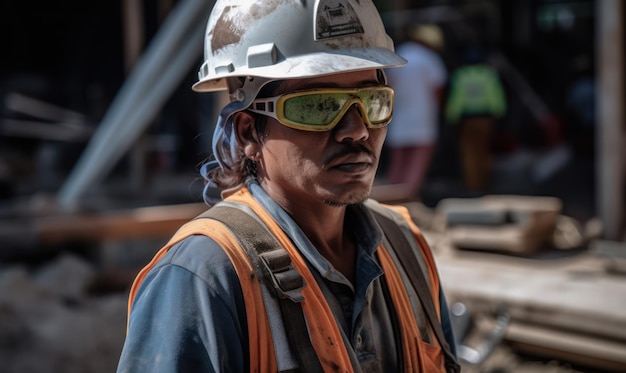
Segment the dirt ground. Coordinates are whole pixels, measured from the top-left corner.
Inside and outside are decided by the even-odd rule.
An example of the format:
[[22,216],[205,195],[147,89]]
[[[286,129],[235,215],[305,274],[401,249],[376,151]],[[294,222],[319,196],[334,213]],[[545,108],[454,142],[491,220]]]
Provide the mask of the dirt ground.
[[[2,373],[30,372],[35,373],[109,373],[115,371],[124,338],[126,317],[126,290],[104,294],[90,294],[90,287],[98,273],[95,267],[86,260],[73,255],[62,255],[53,261],[35,269],[17,265],[0,267],[0,357]],[[599,371],[573,367],[567,363],[548,358],[541,358],[520,355],[503,342],[480,366],[463,365],[463,372],[472,373],[590,373]]]

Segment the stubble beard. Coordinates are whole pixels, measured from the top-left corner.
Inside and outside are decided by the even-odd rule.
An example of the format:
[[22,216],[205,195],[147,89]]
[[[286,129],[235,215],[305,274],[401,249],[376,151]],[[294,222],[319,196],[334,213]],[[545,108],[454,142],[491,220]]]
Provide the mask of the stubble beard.
[[371,191],[371,187],[368,191],[362,191],[364,192],[356,191],[352,192],[344,198],[340,199],[325,199],[324,202],[328,205],[334,207],[342,207],[350,205],[360,204],[368,199]]

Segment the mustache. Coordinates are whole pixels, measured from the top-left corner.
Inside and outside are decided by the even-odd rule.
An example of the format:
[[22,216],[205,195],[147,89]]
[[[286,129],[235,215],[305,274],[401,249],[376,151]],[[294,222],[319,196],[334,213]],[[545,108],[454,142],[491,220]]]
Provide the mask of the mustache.
[[366,153],[376,161],[378,157],[376,155],[373,150],[362,144],[350,143],[352,144],[344,144],[339,148],[328,156],[324,163],[324,164],[328,164],[339,158],[343,157],[347,155],[354,154]]

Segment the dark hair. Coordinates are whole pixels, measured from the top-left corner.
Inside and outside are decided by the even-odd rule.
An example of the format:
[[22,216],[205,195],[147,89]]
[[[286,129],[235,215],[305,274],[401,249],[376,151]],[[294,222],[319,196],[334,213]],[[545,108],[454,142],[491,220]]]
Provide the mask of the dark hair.
[[[224,168],[218,167],[208,172],[207,179],[214,183],[217,187],[222,189],[234,187],[244,182],[249,176],[257,178],[257,166],[256,162],[251,160],[246,157],[242,149],[239,147],[234,164]],[[248,112],[249,114],[254,116],[254,127],[259,139],[262,143],[266,133],[267,119],[264,115]],[[267,83],[260,91],[257,95],[258,98],[272,97],[284,81],[283,80],[278,80]],[[229,82],[236,86],[235,82]]]
[[[256,178],[257,166],[255,162],[245,156],[243,149],[239,148],[237,156],[237,162],[229,168],[224,168],[218,167],[209,172],[207,176],[218,188],[223,189],[234,187],[242,183],[250,176]],[[262,115],[251,113],[250,114],[254,116],[254,127],[259,139],[263,140],[267,123],[266,117]]]

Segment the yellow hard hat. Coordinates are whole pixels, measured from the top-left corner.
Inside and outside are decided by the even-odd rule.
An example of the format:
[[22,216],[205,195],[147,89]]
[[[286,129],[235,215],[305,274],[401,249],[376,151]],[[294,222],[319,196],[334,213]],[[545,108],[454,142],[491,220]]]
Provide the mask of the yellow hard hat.
[[411,39],[416,41],[421,42],[434,49],[438,50],[442,50],[445,44],[443,34],[439,26],[432,24],[421,24],[410,27],[408,34]]

